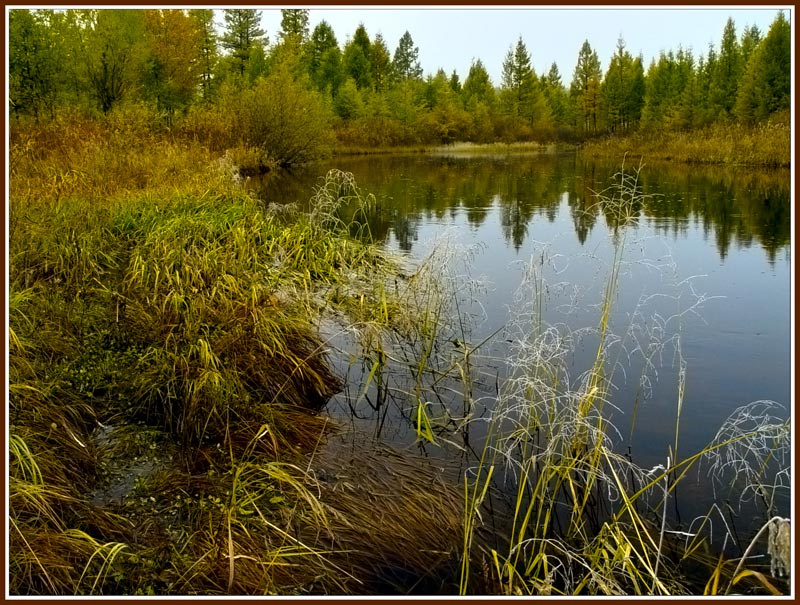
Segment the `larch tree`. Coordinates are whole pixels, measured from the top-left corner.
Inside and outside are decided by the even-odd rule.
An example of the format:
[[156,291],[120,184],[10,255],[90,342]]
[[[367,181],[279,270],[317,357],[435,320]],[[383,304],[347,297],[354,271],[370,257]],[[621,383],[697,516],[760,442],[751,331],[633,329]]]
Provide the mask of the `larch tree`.
[[620,38],[617,43],[617,48],[615,53],[612,57],[601,87],[603,97],[607,126],[612,132],[624,132],[634,127],[639,120],[644,99],[644,90],[643,86],[644,78],[643,67],[640,59],[635,60],[626,49],[624,40]]
[[570,88],[570,94],[577,111],[578,128],[586,132],[596,132],[598,127],[598,119],[600,107],[600,90],[602,74],[600,61],[596,52],[591,47],[587,39],[580,49]]
[[474,111],[476,107],[480,102],[490,108],[494,106],[495,102],[495,90],[488,72],[480,59],[476,59],[472,62],[467,76],[462,87],[461,93],[466,108],[470,111]]
[[391,58],[389,50],[382,35],[378,33],[370,46],[369,53],[372,84],[376,92],[384,92],[388,87],[393,79]]
[[195,22],[195,27],[199,34],[198,42],[199,46],[201,95],[204,100],[208,100],[211,95],[213,77],[216,70],[219,58],[218,40],[214,24],[214,14],[212,9],[191,9],[188,14]]
[[733,18],[728,18],[724,29],[719,51],[712,75],[710,92],[712,105],[722,119],[730,116],[734,105],[742,72],[740,50]]
[[194,98],[203,81],[203,64],[202,60],[203,34],[196,19],[192,18],[184,10],[170,9],[149,9],[144,11],[145,25],[145,37],[148,48],[147,64],[144,79],[146,97],[154,100],[158,107],[169,112],[188,107]]
[[755,25],[745,26],[742,33],[740,43],[740,49],[741,63],[743,72],[752,54],[759,45],[762,39],[762,35],[760,29]]
[[511,118],[520,118],[530,126],[549,122],[549,109],[543,96],[543,92],[531,63],[531,57],[521,36],[515,45],[510,48],[503,62],[501,80],[500,104],[503,112]]
[[777,111],[788,109],[791,105],[791,30],[788,22],[781,11],[771,26],[769,31],[756,50],[752,52],[745,71],[736,101],[735,110],[737,118],[742,122],[749,123],[764,121]]
[[345,44],[342,60],[343,69],[345,78],[351,78],[359,90],[367,89],[371,89],[373,84],[372,79],[372,68],[370,60],[370,56],[371,42],[365,27],[362,22],[357,28],[352,39]]
[[543,87],[544,95],[551,112],[555,127],[565,127],[568,123],[568,114],[569,108],[568,95],[567,91],[562,82],[560,73],[557,64],[553,62],[547,74],[541,78]]
[[307,57],[306,63],[312,82],[319,91],[329,90],[334,95],[341,82],[341,53],[334,30],[327,21],[323,20],[314,28],[305,50]]

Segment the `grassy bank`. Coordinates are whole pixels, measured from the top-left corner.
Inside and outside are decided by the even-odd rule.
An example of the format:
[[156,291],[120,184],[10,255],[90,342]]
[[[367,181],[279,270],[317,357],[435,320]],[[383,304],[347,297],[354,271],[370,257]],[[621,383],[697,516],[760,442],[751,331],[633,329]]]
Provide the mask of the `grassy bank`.
[[[262,204],[239,186],[235,166],[199,145],[155,132],[147,121],[109,119],[100,123],[66,115],[50,124],[15,129],[11,138],[9,293],[10,593],[27,595],[144,594],[254,594],[353,593],[386,589],[389,570],[406,566],[407,577],[435,576],[442,557],[415,556],[420,544],[395,542],[391,521],[385,522],[386,542],[380,553],[362,546],[366,500],[340,497],[317,479],[311,461],[332,427],[317,411],[341,386],[326,360],[327,347],[319,333],[319,318],[327,312],[372,321],[388,305],[380,276],[395,274],[395,266],[339,208],[346,203],[353,213],[370,203],[346,174],[331,172],[315,194],[310,214]],[[423,489],[419,483],[398,486],[418,508],[452,508],[453,491]]]
[[626,152],[631,159],[644,157],[650,160],[664,160],[694,164],[718,164],[759,167],[789,167],[791,162],[791,124],[788,116],[753,128],[737,124],[712,126],[701,130],[685,132],[658,131],[652,133],[640,132],[624,137],[612,137],[588,142],[581,147],[580,153],[588,158],[622,157]]
[[408,154],[459,155],[476,157],[483,156],[499,157],[497,156],[555,153],[574,151],[576,146],[562,143],[538,143],[534,142],[522,143],[488,143],[482,144],[463,142],[457,142],[447,145],[431,145],[384,147],[364,147],[341,145],[335,147],[333,151],[334,157],[373,155]]

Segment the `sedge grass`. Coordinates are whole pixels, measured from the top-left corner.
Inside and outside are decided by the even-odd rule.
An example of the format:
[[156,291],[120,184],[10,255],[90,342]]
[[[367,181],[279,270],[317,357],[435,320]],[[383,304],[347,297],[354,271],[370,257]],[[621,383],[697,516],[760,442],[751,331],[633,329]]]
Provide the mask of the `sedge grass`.
[[[66,115],[38,130],[17,131],[12,135],[10,275],[10,417],[12,421],[10,499],[12,594],[288,593],[298,591],[316,576],[337,577],[322,552],[299,541],[297,527],[327,525],[309,476],[291,464],[314,449],[326,424],[315,412],[339,386],[311,320],[327,301],[321,293],[335,287],[347,292],[345,302],[360,298],[366,274],[391,270],[388,261],[367,241],[351,237],[351,220],[335,214],[341,204],[362,201],[349,176],[332,172],[316,199],[317,209],[309,215],[271,212],[241,189],[226,165],[201,148],[154,135],[146,114],[136,114],[138,121],[112,115],[105,124]],[[156,435],[142,454],[141,438]],[[132,473],[130,485],[119,475]],[[120,462],[141,457],[135,465]],[[331,591],[341,582],[329,580]]]

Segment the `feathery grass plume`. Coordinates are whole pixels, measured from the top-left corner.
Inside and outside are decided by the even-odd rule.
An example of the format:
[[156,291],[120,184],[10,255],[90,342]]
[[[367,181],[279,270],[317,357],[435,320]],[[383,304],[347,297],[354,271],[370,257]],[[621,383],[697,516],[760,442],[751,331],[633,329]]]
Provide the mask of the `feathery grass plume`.
[[788,494],[791,482],[790,472],[791,434],[790,418],[785,417],[785,408],[776,402],[763,400],[749,403],[734,410],[720,428],[712,442],[713,446],[702,458],[708,465],[708,471],[715,492],[726,485],[732,493],[738,493],[739,504],[757,499],[765,505],[768,513],[774,515],[776,510],[775,499]]
[[[666,504],[677,483],[702,459],[713,460],[722,473],[723,452],[728,452],[754,485],[764,477],[764,462],[771,454],[766,441],[778,446],[787,425],[770,421],[749,407],[749,414],[734,415],[715,440],[701,452],[678,460],[672,450],[666,466],[647,470],[636,465],[630,457],[614,453],[621,436],[610,420],[616,372],[624,370],[623,361],[639,355],[645,370],[651,369],[667,343],[673,342],[679,370],[676,434],[673,446],[677,449],[686,368],[678,336],[669,336],[666,329],[673,324],[680,330],[685,313],[696,313],[708,298],[696,292],[688,279],[692,301],[672,318],[660,318],[658,332],[643,330],[633,324],[643,313],[649,297],[642,297],[631,318],[634,322],[619,336],[615,334],[613,307],[625,264],[626,233],[634,228],[644,199],[637,185],[640,168],[618,174],[616,185],[597,195],[597,202],[612,229],[610,262],[596,328],[575,330],[562,325],[549,325],[543,320],[547,286],[544,275],[550,259],[544,254],[531,260],[517,299],[519,312],[512,324],[511,374],[500,389],[495,411],[489,419],[487,442],[465,485],[465,517],[463,523],[467,536],[480,521],[480,510],[491,474],[512,490],[506,549],[488,552],[497,589],[504,594],[689,594],[691,583],[683,576],[681,560],[698,558],[698,534],[692,534],[693,545],[679,549],[666,522]],[[569,362],[572,350],[589,335],[598,346],[588,369],[576,378]],[[462,595],[466,589],[467,563],[480,552],[466,540],[462,550]],[[716,567],[716,587],[730,572],[724,565]],[[756,416],[762,419],[760,431],[744,425]],[[662,518],[657,526],[650,519],[654,514]],[[648,385],[643,375],[639,387]]]

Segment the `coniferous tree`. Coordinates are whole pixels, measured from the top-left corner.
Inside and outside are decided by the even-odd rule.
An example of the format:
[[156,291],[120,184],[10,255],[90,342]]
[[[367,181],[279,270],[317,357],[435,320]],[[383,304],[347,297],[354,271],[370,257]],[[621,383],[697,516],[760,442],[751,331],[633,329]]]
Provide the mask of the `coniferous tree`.
[[449,80],[449,84],[452,91],[458,95],[461,91],[462,86],[457,72],[454,69]]
[[535,76],[531,64],[530,56],[521,36],[515,45],[511,47],[507,53],[502,66],[501,83],[501,98],[504,111],[513,116],[518,116],[522,114],[532,95],[535,84]]
[[340,87],[334,100],[334,110],[339,117],[346,120],[351,120],[357,118],[363,113],[364,105],[363,99],[360,91],[353,78],[348,77]]
[[705,57],[701,56],[697,64],[695,78],[695,85],[697,92],[696,104],[693,114],[693,120],[692,127],[696,128],[706,126],[714,122],[716,118],[711,101],[711,82],[716,63],[716,52],[713,45],[709,45],[709,50]]
[[791,79],[791,30],[790,25],[783,12],[779,12],[763,41],[761,60],[762,64],[761,77],[763,93],[759,100],[759,119],[765,119],[773,113],[790,107]]
[[710,85],[711,102],[713,107],[721,119],[725,119],[730,116],[736,97],[742,70],[739,44],[737,39],[735,25],[733,19],[729,18],[724,29],[719,53],[712,74]]
[[542,77],[544,95],[551,112],[554,124],[558,128],[565,127],[568,123],[568,104],[567,91],[562,82],[557,64],[553,62],[547,74]]
[[419,50],[414,44],[410,34],[407,30],[401,37],[393,57],[394,74],[401,80],[416,79],[421,79],[423,71],[418,60]]
[[309,9],[281,9],[281,29],[278,36],[283,40],[292,37],[296,39],[302,44],[308,40],[309,30]]
[[320,90],[329,90],[331,95],[335,96],[344,79],[342,64],[342,54],[337,45],[333,46],[325,51],[321,59],[321,63],[317,75],[317,85]]
[[632,56],[625,48],[625,41],[620,38],[617,44],[617,49],[610,62],[609,67],[601,87],[603,97],[607,126],[612,132],[628,130],[634,126],[640,117],[643,100],[643,69],[640,61],[634,60]]
[[791,32],[789,24],[781,11],[771,26],[769,31],[756,50],[752,52],[736,99],[735,112],[738,119],[746,123],[753,123],[768,119],[774,112],[790,108],[791,74]]
[[480,59],[477,59],[472,62],[467,77],[464,82],[461,93],[465,106],[469,111],[473,111],[478,104],[482,103],[489,107],[493,107],[495,102],[495,90],[487,70]]
[[201,94],[206,101],[211,95],[213,76],[219,59],[217,35],[215,31],[213,9],[191,9],[188,14],[195,22],[195,27],[199,33],[200,78]]
[[761,30],[755,25],[750,26],[745,26],[742,33],[740,44],[740,53],[742,72],[742,74],[752,54],[759,45],[762,39]]
[[265,31],[260,27],[261,11],[254,9],[224,9],[225,30],[221,39],[222,46],[231,52],[237,70],[242,77],[246,73],[248,63],[253,55],[256,48],[263,48],[268,42]]
[[694,62],[691,53],[679,48],[677,54],[670,50],[666,53],[662,52],[657,62],[653,61],[647,73],[646,78],[645,100],[642,112],[642,127],[649,129],[657,129],[662,128],[677,129],[684,128],[687,124],[681,114],[681,99],[685,89],[689,86],[694,76]]
[[521,37],[509,50],[503,63],[501,87],[501,105],[505,114],[513,118],[521,118],[530,126],[549,122],[548,108],[543,97],[543,92],[531,64],[531,58]]
[[314,28],[305,52],[307,56],[306,63],[312,81],[318,90],[322,91],[328,89],[335,94],[341,79],[341,52],[333,29],[327,21],[323,20]]
[[352,39],[345,44],[342,60],[344,75],[352,79],[359,90],[368,89],[372,88],[372,68],[370,60],[371,41],[362,22],[357,28]]
[[570,88],[570,92],[576,111],[577,125],[580,130],[587,132],[597,132],[598,118],[600,107],[600,88],[602,75],[600,61],[596,53],[586,39],[579,52],[579,53]]
[[378,33],[371,45],[369,55],[370,59],[371,75],[373,85],[375,92],[382,92],[386,90],[393,78],[391,57],[387,46],[382,35]]

